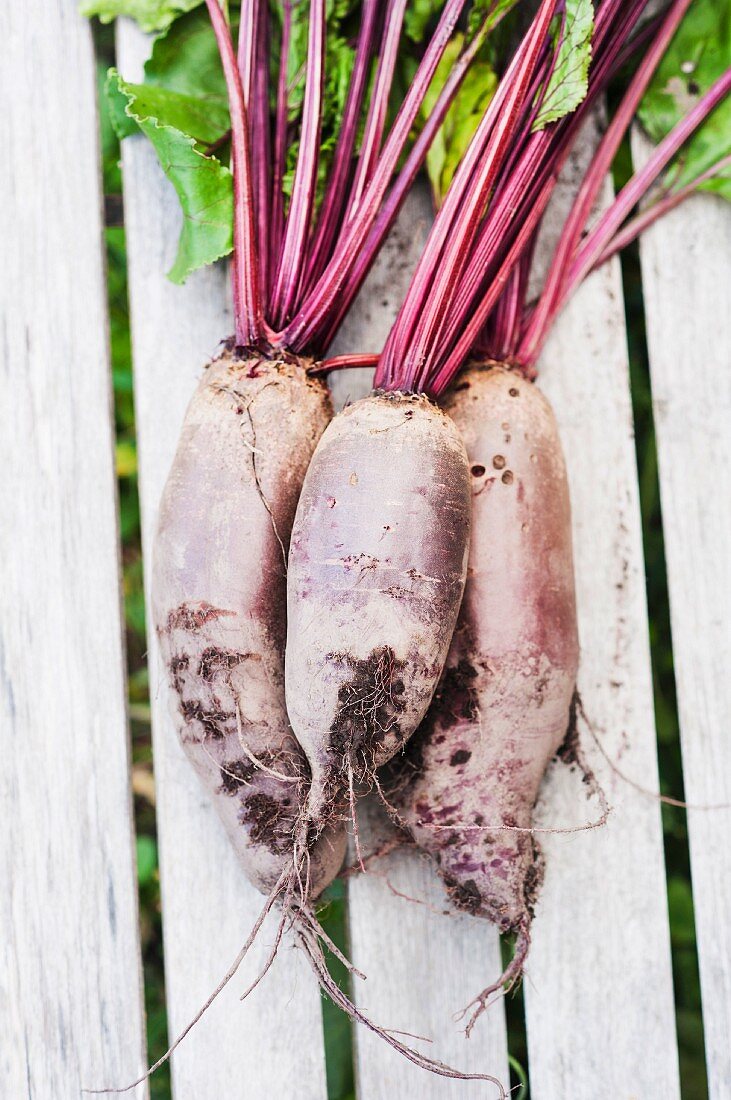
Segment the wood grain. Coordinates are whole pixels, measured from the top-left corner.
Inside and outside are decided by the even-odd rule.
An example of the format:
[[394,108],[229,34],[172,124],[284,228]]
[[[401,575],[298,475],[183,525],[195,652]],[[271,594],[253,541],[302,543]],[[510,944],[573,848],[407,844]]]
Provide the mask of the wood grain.
[[[174,259],[179,227],[178,205],[149,145],[135,137],[125,142],[123,162],[137,412],[144,555],[149,564],[159,499],[171,463],[184,412],[196,382],[219,341],[233,330],[228,283],[223,265],[196,274],[183,288],[169,284],[164,274]],[[171,1037],[184,1027],[217,984],[239,950],[263,904],[263,898],[246,882],[210,801],[181,750],[168,712],[167,688],[158,667],[155,634],[149,632],[149,651],[165,945],[166,989]],[[320,1000],[316,984],[301,955],[287,942],[264,982],[243,1005],[237,999],[262,964],[272,942],[273,925],[264,928],[243,969],[173,1057],[173,1090],[178,1100],[259,1100],[266,1096],[322,1100],[326,1091]],[[120,70],[127,79],[137,79],[149,44],[131,24],[122,23],[117,39]]]
[[[613,809],[608,825],[597,831],[541,838],[546,857],[546,876],[537,911],[525,985],[532,1095],[535,1100],[565,1100],[566,1096],[621,1099],[678,1097],[679,1085],[662,836],[659,803],[636,792],[609,767],[584,726],[580,740]],[[618,262],[612,262],[588,279],[562,314],[540,360],[539,383],[555,407],[567,459],[572,503],[581,655],[579,681],[584,707],[609,758],[653,791],[658,785],[643,558],[621,283]],[[537,820],[543,826],[568,826],[597,819],[600,809],[576,773],[557,763],[545,781]],[[597,137],[590,127],[566,172],[539,255],[544,265],[578,173]],[[608,203],[611,192],[607,183],[600,204]]]
[[[718,197],[699,194],[644,234],[640,249],[658,461],[686,800],[694,806],[725,805],[727,809],[687,811],[710,1098],[721,1100],[731,1095],[731,858],[728,842],[731,819],[731,678],[731,415],[731,294],[729,276],[731,249],[731,209]],[[636,133],[632,144],[636,164],[647,157],[647,143]]]
[[[354,990],[358,1005],[377,1023],[426,1036],[434,1042],[414,1044],[423,1052],[465,1072],[488,1072],[508,1084],[505,1020],[502,1003],[495,1006],[477,1035],[468,1042],[452,1016],[501,972],[497,930],[479,919],[447,912],[446,894],[428,860],[412,851],[402,851],[375,862],[371,873],[353,878],[349,888],[349,927],[353,963],[367,974],[366,983],[356,982]],[[394,229],[338,336],[331,354],[381,350],[423,245],[432,215],[428,189],[420,188],[410,196]],[[469,1100],[496,1096],[495,1087],[481,1082],[451,1081],[417,1069],[371,1033],[356,1029],[356,1072],[359,1100],[391,1100],[396,1096],[418,1096],[423,1100]],[[369,393],[372,371],[354,370],[331,376],[336,406]],[[383,836],[383,819],[374,804],[359,813],[359,829],[364,852],[373,851]]]
[[[1,303],[0,500],[0,796],[3,824],[0,834],[0,1096],[78,1100],[81,1088],[130,1082],[144,1065],[137,894],[133,842],[106,301],[94,57],[90,28],[67,0],[29,0],[0,7],[2,118],[0,122],[0,238],[3,250]],[[147,1096],[144,1085],[129,1095]]]

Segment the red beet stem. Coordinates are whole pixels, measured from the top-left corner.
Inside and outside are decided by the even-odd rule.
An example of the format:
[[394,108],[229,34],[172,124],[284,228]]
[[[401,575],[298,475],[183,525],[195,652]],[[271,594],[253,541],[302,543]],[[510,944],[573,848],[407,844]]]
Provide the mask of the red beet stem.
[[280,327],[286,324],[295,305],[306,256],[306,244],[313,208],[318,169],[324,74],[326,22],[325,15],[325,0],[311,0],[308,39],[307,74],[298,160],[296,166],[291,199],[277,271],[273,287],[270,308],[272,319]]
[[388,339],[376,377],[376,385],[396,389],[424,388],[439,348],[446,319],[446,310],[467,262],[469,251],[477,235],[489,193],[508,153],[529,91],[557,0],[542,0],[539,10],[482,120],[453,180],[444,203],[438,214],[400,313]]
[[383,204],[372,228],[349,274],[344,279],[339,300],[333,304],[328,327],[323,329],[322,344],[328,347],[396,219],[405,199],[425,161],[427,153],[476,55],[484,44],[488,31],[498,21],[487,15],[476,33],[455,62],[431,112],[395,180]]
[[232,165],[234,200],[233,233],[234,242],[233,265],[233,289],[236,344],[245,348],[260,343],[264,329],[259,283],[258,252],[255,239],[254,204],[249,144],[249,128],[243,88],[229,27],[217,0],[206,0],[222,63],[229,99],[232,135]]
[[269,64],[270,42],[269,6],[267,0],[252,0],[242,6],[242,20],[239,31],[238,52],[238,64],[250,126],[250,153],[253,181],[253,193],[261,292],[265,309],[268,282],[270,206],[271,147],[269,116]]
[[342,292],[343,281],[352,269],[374,223],[391,178],[407,142],[412,127],[440,60],[454,31],[465,0],[446,0],[441,18],[397,115],[356,213],[346,227],[325,271],[308,295],[294,318],[277,337],[277,343],[296,351],[317,343]]
[[292,0],[283,0],[283,20],[280,47],[272,173],[271,224],[268,267],[270,272],[276,271],[284,225],[284,207],[283,180],[286,167],[288,127],[288,64],[291,34],[292,10]]
[[356,54],[341,126],[329,174],[329,178],[319,215],[303,281],[304,290],[308,291],[321,274],[330,255],[343,217],[348,193],[348,183],[352,168],[352,161],[363,101],[367,88],[376,35],[378,19],[378,0],[364,0]]
[[365,124],[350,200],[350,216],[352,216],[373,173],[381,146],[388,105],[388,92],[391,87],[397,59],[403,21],[407,0],[388,0],[388,5],[373,94],[371,98]]
[[[685,118],[681,120],[657,146],[643,168],[632,177],[585,239],[567,273],[561,300],[561,304],[567,298],[588,273],[634,207],[647,192],[681,147],[725,98],[731,89],[731,69],[728,69],[706,92]],[[710,178],[708,173],[704,173],[705,179]],[[710,172],[718,171],[717,165]]]
[[679,205],[698,190],[704,184],[731,167],[731,155],[725,157],[687,184],[677,190],[667,193],[640,212],[637,216],[626,223],[621,230],[617,232],[595,261],[592,270],[600,266],[632,242],[658,219]]
[[569,267],[602,184],[648,84],[692,0],[673,0],[658,32],[650,44],[593,158],[565,224],[540,298],[517,352],[522,362],[532,363],[560,306],[562,288],[566,280]]

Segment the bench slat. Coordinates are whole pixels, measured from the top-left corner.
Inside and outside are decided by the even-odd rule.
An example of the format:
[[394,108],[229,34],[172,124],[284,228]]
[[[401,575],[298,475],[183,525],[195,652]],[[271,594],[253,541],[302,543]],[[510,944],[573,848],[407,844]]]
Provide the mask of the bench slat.
[[[144,1066],[140,955],[132,825],[113,440],[93,43],[89,26],[67,0],[26,0],[0,7],[0,87],[5,105],[0,124],[0,238],[3,248],[0,431],[0,574],[3,583],[0,610],[0,801],[2,805],[0,920],[0,1093],[3,1097],[77,1100],[82,1087],[127,1084]],[[129,1096],[147,1096],[144,1085]]]
[[[731,804],[731,622],[729,598],[731,591],[731,308],[728,267],[731,252],[731,210],[721,199],[704,195],[692,199],[655,226],[641,240],[641,261],[657,446],[686,801],[695,805]],[[728,842],[731,810],[688,811],[688,824],[710,1097],[717,1100],[731,1096],[731,859]],[[636,134],[633,151],[641,162],[646,155],[647,143]]]
[[[196,274],[183,288],[171,285],[164,274],[174,258],[179,225],[178,205],[149,145],[136,137],[124,143],[123,164],[136,390],[144,551],[149,582],[152,541],[159,499],[171,463],[185,408],[206,362],[221,339],[233,330],[228,284],[221,267]],[[170,1036],[182,1029],[214,988],[241,947],[264,901],[246,881],[208,798],[181,750],[168,711],[167,688],[158,664],[154,631],[148,632],[157,800],[161,855],[167,995]],[[241,1005],[237,997],[262,965],[272,941],[273,928],[264,928],[238,979],[234,980],[173,1057],[173,1087],[180,1100],[258,1099],[294,1095],[300,1100],[323,1100],[326,1091],[320,1000],[314,979],[301,956],[286,943],[262,985]],[[149,43],[130,23],[119,26],[118,54],[121,71],[130,79],[138,78]]]
[[[678,1097],[679,1085],[660,805],[634,791],[608,767],[584,728],[580,739],[614,811],[603,829],[570,835],[540,837],[547,859],[546,879],[539,902],[525,984],[532,1094],[535,1100],[563,1100],[567,1097]],[[566,454],[571,489],[581,652],[579,683],[586,711],[609,757],[651,789],[657,789],[657,766],[637,478],[628,377],[628,364],[619,267],[615,261],[591,276],[563,313],[542,356],[539,381],[555,408]],[[541,802],[540,824],[559,827],[597,819],[597,801],[588,799],[578,775],[557,763],[549,774]],[[565,210],[569,188],[559,188],[555,210]],[[586,157],[592,140],[582,143],[579,156]],[[602,200],[606,204],[611,193],[607,184]]]
[[[466,1043],[461,1026],[451,1017],[501,972],[497,929],[470,916],[448,914],[445,890],[426,860],[407,850],[378,861],[368,875],[355,877],[349,887],[349,928],[353,962],[369,976],[365,984],[355,980],[356,1003],[375,1021],[388,1027],[401,1028],[435,1040],[428,1044],[405,1040],[428,1055],[466,1072],[490,1072],[508,1086],[507,1051],[503,1005],[498,1003],[484,1022],[478,1037]],[[432,216],[429,192],[425,187],[413,192],[330,352],[336,354],[381,350],[423,245]],[[356,1074],[359,1100],[389,1100],[396,1096],[418,1096],[423,1100],[468,1100],[495,1096],[494,1086],[476,1082],[451,1081],[416,1068],[374,1035],[359,1026],[356,1031]],[[358,370],[333,374],[331,382],[336,406],[369,393],[371,372]],[[359,812],[359,833],[364,854],[374,849],[381,831],[372,811]],[[426,906],[394,895],[388,883],[402,894],[426,902]]]

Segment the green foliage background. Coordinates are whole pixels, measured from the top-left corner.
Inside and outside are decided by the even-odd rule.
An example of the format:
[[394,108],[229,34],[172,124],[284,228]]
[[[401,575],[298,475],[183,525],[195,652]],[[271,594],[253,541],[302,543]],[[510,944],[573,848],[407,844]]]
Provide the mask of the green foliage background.
[[[124,228],[111,226],[106,231],[111,332],[124,581],[139,887],[149,1052],[151,1061],[158,1057],[167,1046],[160,902],[152,766],[139,515],[131,353],[127,296]],[[651,396],[646,357],[641,288],[636,250],[622,258],[628,326],[653,660],[655,700],[663,792],[682,798],[682,780]],[[685,816],[681,810],[663,807],[663,813],[678,1027],[684,1100],[703,1100],[707,1097],[700,998]],[[351,1029],[344,1017],[329,1004],[323,1004],[328,1070],[329,1100],[354,1100]],[[528,1061],[520,993],[507,1001],[514,1085],[521,1086]],[[100,94],[104,182],[106,195],[121,195],[118,142],[104,108],[107,99]],[[333,937],[345,948],[344,890],[338,883],[331,892],[324,918]],[[100,89],[113,52],[110,30],[97,27]],[[151,1079],[151,1100],[168,1100],[170,1094],[169,1070],[166,1066]],[[615,168],[618,183],[629,174],[629,155],[625,148]],[[529,1097],[527,1086],[512,1095]],[[330,960],[340,981],[346,978]]]

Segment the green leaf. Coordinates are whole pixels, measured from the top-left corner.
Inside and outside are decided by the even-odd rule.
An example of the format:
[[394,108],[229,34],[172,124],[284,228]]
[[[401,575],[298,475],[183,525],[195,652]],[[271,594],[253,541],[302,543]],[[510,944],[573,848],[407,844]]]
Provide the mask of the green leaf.
[[[316,207],[322,197],[345,106],[355,56],[353,31],[357,29],[360,0],[328,0],[326,11],[327,21],[325,75],[316,197]],[[289,120],[295,129],[301,117],[305,87],[309,18],[309,0],[299,0],[293,5],[290,44],[287,71]],[[284,195],[290,195],[299,151],[299,141],[295,140],[289,145],[283,187]],[[281,32],[282,6],[279,0],[272,7]]]
[[106,107],[109,120],[117,138],[121,140],[139,131],[139,127],[134,117],[128,112],[129,98],[121,89],[120,85],[121,81],[116,70],[110,69],[107,74],[104,88]]
[[437,19],[443,7],[444,0],[412,0],[405,13],[404,20],[404,31],[414,42],[422,42],[431,23]]
[[[422,44],[427,38],[429,29],[437,22],[444,6],[444,0],[412,0],[404,15],[404,32],[414,42]],[[520,1],[518,0],[474,0],[469,7],[468,27],[467,32],[469,38],[477,31],[487,17],[486,29],[490,29]]]
[[149,118],[155,118],[191,137],[200,145],[207,146],[219,140],[229,129],[230,119],[227,101],[210,98],[205,100],[149,85],[126,85],[127,91],[133,88],[135,97],[135,116],[141,114]]
[[[731,4],[726,0],[694,0],[661,62],[640,106],[639,119],[653,142],[660,141],[697,102],[704,93],[731,65]],[[690,182],[723,158],[731,154],[731,99],[727,98],[706,120],[680,153],[672,180],[673,186],[681,186]],[[703,184],[704,189],[716,192],[731,201],[731,170]]]
[[121,16],[125,16],[134,19],[144,31],[151,32],[164,30],[183,13],[191,10],[201,4],[204,0],[82,0],[80,7],[81,14],[87,17],[98,16],[103,23],[108,23]]
[[478,31],[482,25],[484,20],[488,19],[484,28],[488,31],[516,6],[519,0],[474,0],[470,12],[468,23],[468,37]]
[[[151,56],[145,66],[145,82],[187,95],[227,101],[227,93],[218,48],[207,11],[203,9],[197,9],[175,21],[165,34],[158,36],[154,42]],[[235,37],[239,20],[237,16],[233,21],[232,30]]]
[[183,212],[183,223],[176,260],[168,275],[173,282],[181,283],[195,270],[228,254],[232,248],[233,195],[231,172],[214,157],[203,155],[196,137],[179,126],[197,127],[198,116],[190,106],[190,98],[143,85],[127,84],[113,69],[108,77],[112,101],[120,94],[127,100],[126,115],[134,121],[153,144],[164,171],[176,190]]
[[[478,55],[466,75],[461,86],[427,155],[426,166],[436,206],[440,205],[462,158],[479,125],[497,86],[497,78],[487,57]],[[429,116],[455,63],[463,48],[465,38],[457,34],[449,44],[441,60],[424,101],[421,114],[422,122]]]
[[540,130],[575,110],[585,97],[588,87],[588,75],[591,58],[591,44],[594,12],[591,0],[566,0],[564,16],[557,17],[554,26],[554,47],[558,51],[554,67],[543,96],[539,112],[533,126],[534,131]]

